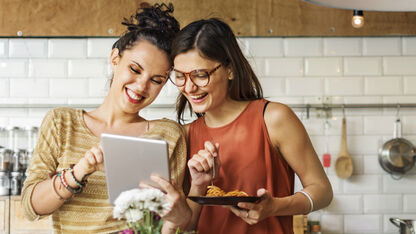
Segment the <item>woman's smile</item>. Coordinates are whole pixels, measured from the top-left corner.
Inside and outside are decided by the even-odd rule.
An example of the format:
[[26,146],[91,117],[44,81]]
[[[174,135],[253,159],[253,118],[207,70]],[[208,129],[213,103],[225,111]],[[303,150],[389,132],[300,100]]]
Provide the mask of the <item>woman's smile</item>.
[[206,98],[208,94],[209,93],[203,93],[205,94],[195,95],[188,95],[190,99],[193,103],[197,103],[195,104],[201,103],[206,100]]
[[142,96],[136,93],[130,89],[129,88],[125,88],[125,93],[127,97],[128,101],[134,104],[137,104],[145,98],[145,97]]

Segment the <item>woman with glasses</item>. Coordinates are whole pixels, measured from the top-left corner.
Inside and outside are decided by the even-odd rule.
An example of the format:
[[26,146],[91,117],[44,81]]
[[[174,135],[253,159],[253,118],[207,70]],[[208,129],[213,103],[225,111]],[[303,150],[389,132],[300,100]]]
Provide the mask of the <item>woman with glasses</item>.
[[[177,100],[177,116],[179,121],[183,123],[183,115],[187,104],[199,118],[186,126],[189,158],[188,166],[191,177],[189,196],[205,196],[208,186],[212,184],[219,187],[224,191],[241,190],[252,196],[259,196],[263,199],[257,203],[238,203],[238,207],[204,206],[188,201],[193,213],[189,228],[193,230],[196,226],[199,233],[292,233],[292,214],[305,214],[327,206],[332,198],[332,189],[303,125],[289,107],[277,102],[270,102],[264,99],[259,81],[239,48],[234,34],[228,25],[217,19],[193,21],[178,33],[172,45],[172,57],[174,61],[174,67],[171,72],[170,79],[179,89],[181,93]],[[294,193],[295,172],[299,177],[303,187],[302,191]]]
[[103,102],[98,108],[88,112],[79,109],[65,108],[56,108],[48,112],[41,126],[39,136],[24,185],[22,196],[22,204],[25,215],[30,221],[52,215],[52,226],[55,233],[112,233],[127,229],[127,222],[113,218],[113,206],[109,203],[105,175],[103,168],[103,154],[99,143],[101,133],[107,133],[165,139],[168,143],[170,168],[174,185],[158,177],[153,178],[166,193],[166,199],[171,204],[171,208],[164,217],[163,233],[174,233],[179,225],[186,225],[191,216],[191,211],[186,204],[184,195],[181,189],[186,165],[186,141],[181,126],[173,121],[165,119],[148,121],[140,115],[140,111],[154,101],[167,81],[172,62],[169,58],[172,39],[179,30],[179,24],[171,14],[174,7],[156,4],[151,7],[142,8],[128,20],[123,23],[129,30],[114,43],[109,59],[113,74],[109,91]]

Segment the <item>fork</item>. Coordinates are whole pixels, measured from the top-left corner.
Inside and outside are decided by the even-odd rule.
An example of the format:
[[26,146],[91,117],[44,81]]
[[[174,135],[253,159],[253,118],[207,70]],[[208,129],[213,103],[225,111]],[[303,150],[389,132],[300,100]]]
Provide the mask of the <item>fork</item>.
[[[213,185],[213,180],[216,176],[215,163],[215,157],[213,157],[213,163],[212,174],[211,185]],[[212,137],[211,139],[211,143],[214,144],[213,139]]]

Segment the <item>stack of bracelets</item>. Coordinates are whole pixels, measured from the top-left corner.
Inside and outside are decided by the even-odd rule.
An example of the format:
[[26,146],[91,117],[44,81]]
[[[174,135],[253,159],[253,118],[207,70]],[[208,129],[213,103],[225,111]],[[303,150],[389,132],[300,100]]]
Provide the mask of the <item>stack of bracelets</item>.
[[[81,181],[77,180],[73,173],[73,165],[70,166],[72,167],[64,169],[56,174],[52,177],[52,185],[53,189],[59,200],[63,200],[66,201],[65,199],[61,197],[54,186],[56,178],[59,177],[61,183],[67,190],[73,194],[77,194],[81,193],[87,182],[86,177],[90,174],[85,175],[82,179]],[[68,184],[65,178],[65,174],[66,172],[70,172],[69,173],[78,186],[78,188],[74,188],[68,185]]]

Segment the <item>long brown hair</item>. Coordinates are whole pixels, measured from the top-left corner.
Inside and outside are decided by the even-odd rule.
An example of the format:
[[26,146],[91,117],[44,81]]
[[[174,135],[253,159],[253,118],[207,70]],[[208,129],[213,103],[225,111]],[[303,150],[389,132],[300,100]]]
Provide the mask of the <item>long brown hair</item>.
[[[239,47],[235,36],[230,27],[224,22],[215,18],[204,20],[199,20],[191,23],[182,29],[176,36],[172,44],[172,49],[171,56],[172,60],[178,55],[193,49],[198,50],[201,56],[221,63],[225,66],[229,66],[233,74],[233,78],[229,83],[229,88],[228,95],[231,99],[240,101],[245,100],[252,100],[261,99],[263,95],[262,89],[259,81],[252,68]],[[184,123],[184,112],[187,105],[192,112],[189,102],[183,94],[178,95],[176,104],[177,118],[179,123]],[[204,113],[194,113],[199,117]]]

